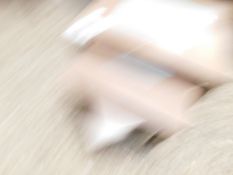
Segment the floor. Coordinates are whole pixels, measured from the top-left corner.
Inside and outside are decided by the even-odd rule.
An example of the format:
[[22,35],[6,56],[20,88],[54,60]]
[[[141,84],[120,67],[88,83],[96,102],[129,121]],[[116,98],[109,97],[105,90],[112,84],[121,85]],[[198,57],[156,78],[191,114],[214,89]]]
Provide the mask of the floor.
[[131,137],[128,141],[94,154],[88,153],[82,141],[83,134],[79,112],[71,105],[76,99],[67,98],[60,80],[64,72],[78,56],[76,48],[62,39],[61,34],[73,20],[83,6],[79,1],[44,0],[40,1],[32,0],[0,0],[0,7],[0,112],[0,174],[5,175],[61,175],[71,175],[75,174],[86,175],[106,175],[111,174],[158,175],[202,175],[233,174],[233,83],[227,84],[212,90],[203,97],[187,114],[193,122],[192,126],[176,134],[155,147],[141,147],[138,137]]

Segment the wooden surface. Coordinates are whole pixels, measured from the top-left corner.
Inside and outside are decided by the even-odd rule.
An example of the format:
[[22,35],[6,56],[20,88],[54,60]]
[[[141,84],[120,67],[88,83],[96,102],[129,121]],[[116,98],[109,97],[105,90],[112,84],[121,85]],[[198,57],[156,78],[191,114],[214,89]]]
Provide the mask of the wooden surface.
[[211,91],[202,98],[189,112],[187,117],[191,118],[194,122],[193,126],[176,134],[154,148],[142,148],[138,145],[141,135],[132,137],[128,141],[108,149],[98,154],[91,155],[86,152],[82,140],[81,116],[71,105],[76,99],[69,99],[65,97],[63,87],[59,82],[59,78],[78,56],[76,49],[62,39],[60,35],[68,26],[78,13],[83,4],[76,0],[64,1],[55,1],[17,0],[13,1],[1,0],[0,5],[0,101],[0,174],[7,175],[70,175],[74,174],[87,175],[112,175],[116,174],[153,175],[196,175],[233,174],[233,84],[228,84]]

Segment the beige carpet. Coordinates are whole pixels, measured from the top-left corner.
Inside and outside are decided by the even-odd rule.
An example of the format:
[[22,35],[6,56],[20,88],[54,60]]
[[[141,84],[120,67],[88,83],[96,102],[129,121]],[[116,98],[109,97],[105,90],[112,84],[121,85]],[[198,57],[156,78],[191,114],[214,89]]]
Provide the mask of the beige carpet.
[[126,142],[107,149],[100,153],[91,155],[86,152],[82,140],[82,132],[79,113],[72,109],[70,100],[65,97],[59,78],[78,56],[76,49],[62,39],[60,35],[76,16],[82,7],[78,0],[49,0],[38,1],[34,0],[0,0],[0,7],[0,125],[0,175],[72,175],[111,175],[115,174],[122,175],[127,174],[142,175],[195,175],[221,175],[233,174],[233,84],[228,84],[213,90],[204,97],[189,112],[189,117],[193,119],[194,123],[192,127],[182,131],[153,148],[144,148],[140,147],[139,137],[132,137]]

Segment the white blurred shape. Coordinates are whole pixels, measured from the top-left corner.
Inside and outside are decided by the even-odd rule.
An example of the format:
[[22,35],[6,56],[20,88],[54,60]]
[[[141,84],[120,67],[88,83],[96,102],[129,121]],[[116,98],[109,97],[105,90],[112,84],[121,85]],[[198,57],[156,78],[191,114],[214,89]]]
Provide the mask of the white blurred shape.
[[104,17],[103,14],[106,8],[102,7],[92,12],[88,15],[80,20],[74,23],[64,34],[65,37],[81,45],[85,45],[90,40],[99,34],[111,28],[119,32],[122,32],[127,35],[132,35],[136,37],[139,37],[147,42],[153,43],[160,48],[171,52],[175,54],[181,54],[195,46],[205,43],[210,43],[214,40],[210,36],[211,31],[210,30],[211,25],[215,22],[218,16],[216,9],[212,9],[192,3],[186,3],[179,1],[173,1],[139,0],[127,0],[120,3],[110,15]]
[[144,119],[133,114],[127,111],[120,107],[118,107],[110,102],[105,100],[99,100],[97,103],[96,109],[92,116],[91,117],[87,127],[89,141],[88,142],[88,146],[90,150],[95,151],[103,148],[109,145],[116,143],[125,139],[131,132],[142,124],[144,123]]

